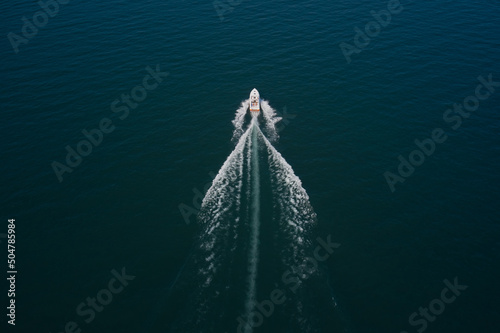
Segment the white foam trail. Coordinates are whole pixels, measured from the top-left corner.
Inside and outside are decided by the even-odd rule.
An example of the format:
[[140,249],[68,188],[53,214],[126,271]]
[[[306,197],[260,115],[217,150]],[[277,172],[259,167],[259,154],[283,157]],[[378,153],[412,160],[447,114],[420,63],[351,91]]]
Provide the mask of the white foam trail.
[[232,140],[235,141],[244,133],[244,129],[243,128],[245,116],[247,111],[249,107],[249,99],[242,101],[240,106],[237,110],[236,113],[235,118],[232,122],[234,126],[234,128]]
[[[256,117],[253,117],[251,126],[252,138],[249,147],[252,153],[251,158],[252,189],[251,216],[251,224],[250,247],[248,260],[249,264],[248,269],[249,274],[248,279],[248,289],[247,298],[245,306],[245,316],[248,320],[249,315],[256,303],[256,282],[258,267],[259,255],[260,214],[260,177],[258,143],[258,127]],[[252,332],[252,328],[248,325],[246,327],[246,332]]]
[[[249,140],[249,129],[240,138],[238,143],[233,151],[226,160],[213,181],[212,185],[207,192],[202,202],[199,218],[204,223],[204,231],[202,235],[203,240],[200,247],[205,251],[205,260],[201,265],[199,273],[204,279],[203,286],[206,287],[212,282],[214,274],[219,266],[220,257],[224,255],[227,249],[219,251],[215,249],[219,241],[223,240],[230,236],[233,240],[237,238],[236,225],[239,221],[238,217],[241,203],[241,194],[243,179],[243,167],[244,159],[243,155],[245,146]],[[235,216],[230,215],[233,210]]]
[[265,129],[267,136],[271,142],[278,141],[279,137],[276,127],[276,125],[282,118],[277,115],[276,110],[272,108],[266,100],[262,100],[260,106],[261,104],[261,109],[263,116],[265,120]]
[[292,239],[291,246],[287,249],[291,252],[284,257],[287,265],[295,264],[305,257],[304,251],[309,240],[307,236],[308,233],[316,221],[316,215],[309,201],[309,197],[300,180],[295,174],[292,168],[281,155],[262,134],[262,139],[266,146],[268,153],[269,166],[271,170],[271,177],[273,192],[273,196],[277,203],[280,210],[280,221],[281,229],[285,231],[289,239]]
[[228,186],[231,182],[231,181],[241,177],[242,171],[243,151],[250,132],[248,129],[240,138],[234,150],[228,157],[214,179],[202,202],[202,208],[207,207],[208,203],[222,197],[223,194],[228,190]]
[[[263,141],[268,160],[274,202],[279,218],[280,234],[288,244],[281,252],[282,261],[285,267],[298,267],[309,253],[305,253],[310,243],[308,233],[317,218],[309,202],[309,198],[300,181],[291,167],[271,143],[279,138],[275,124],[282,119],[276,115],[276,111],[265,101],[261,102],[261,116],[253,114],[250,126],[245,130],[245,119],[250,101],[244,100],[237,111],[233,122],[234,126],[233,139],[238,141],[235,147],[222,166],[203,200],[199,216],[204,228],[201,244],[202,255],[199,262],[200,290],[198,301],[199,320],[203,319],[205,313],[209,313],[214,298],[221,294],[221,286],[217,274],[227,274],[228,270],[218,270],[223,266],[230,270],[232,262],[231,254],[237,248],[238,226],[240,222],[241,194],[244,180],[247,185],[247,216],[250,230],[247,270],[247,286],[244,318],[248,319],[256,304],[257,283],[260,249],[260,192],[259,141]],[[294,301],[298,309],[293,315],[297,323],[305,322],[301,299],[297,296]],[[268,135],[269,139],[262,133],[257,121],[263,118],[265,125],[264,132]],[[250,325],[245,326],[246,333],[253,331]]]
[[[282,252],[282,262],[287,267],[299,267],[307,256],[306,249],[310,248],[310,238],[308,234],[316,221],[316,215],[309,201],[309,197],[300,180],[295,174],[292,168],[281,155],[272,145],[266,137],[260,133],[268,152],[268,157],[273,193],[273,198],[280,212],[279,217],[280,228],[283,232],[285,237],[288,241],[289,245],[284,248]],[[305,325],[309,322],[304,316],[304,309],[300,299],[296,299],[296,312],[294,318],[300,326]],[[297,284],[301,285],[303,281],[299,279]]]

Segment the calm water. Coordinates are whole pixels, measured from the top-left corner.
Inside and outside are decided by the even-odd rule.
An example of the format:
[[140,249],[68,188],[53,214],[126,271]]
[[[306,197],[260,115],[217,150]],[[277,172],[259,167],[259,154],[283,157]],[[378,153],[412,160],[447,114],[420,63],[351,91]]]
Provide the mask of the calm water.
[[[207,332],[235,332],[246,300],[237,296],[246,274],[219,289],[205,291],[209,295],[235,290],[208,313],[199,312],[191,291],[202,288],[189,278],[197,273],[198,236],[203,230],[192,215],[188,225],[178,207],[201,201],[192,189],[203,192],[235,146],[231,139],[235,111],[254,86],[285,119],[276,147],[302,181],[318,221],[308,240],[315,247],[317,237],[330,238],[341,245],[323,264],[304,300],[307,311],[314,314],[313,332],[417,332],[427,322],[426,332],[498,332],[500,257],[499,195],[500,175],[500,87],[479,90],[491,95],[454,131],[455,120],[443,121],[446,110],[475,92],[479,75],[500,82],[500,4],[496,2],[462,1],[404,2],[382,30],[346,61],[339,43],[354,45],[355,27],[362,29],[373,19],[369,11],[387,10],[386,1],[235,1],[221,21],[212,1],[74,2],[59,5],[59,12],[14,51],[7,34],[12,32],[22,37],[23,15],[31,21],[40,8],[35,1],[2,2],[1,72],[4,84],[0,94],[3,120],[0,125],[2,162],[1,233],[7,233],[7,218],[16,218],[16,257],[18,273],[16,284],[16,326],[7,329],[18,332],[62,332],[67,322],[74,321],[83,332],[201,332],[183,324],[191,315],[202,321]],[[398,174],[399,154],[408,159],[418,140],[429,139],[434,128],[443,128],[448,138],[392,192],[383,173]],[[82,130],[92,131],[107,117],[115,127],[93,151],[59,181],[51,164],[55,161],[66,164],[67,144],[74,149],[84,137]],[[261,265],[256,298],[263,301],[273,288],[285,288],[277,268],[268,266],[289,243],[274,243],[273,248],[264,237],[260,251]],[[99,295],[106,300],[108,284],[123,267],[134,279],[92,318],[77,314],[79,304]],[[430,304],[455,277],[468,288],[433,319],[418,315],[419,324],[410,325],[409,316]],[[135,88],[156,65],[164,75],[146,83],[153,87],[141,103],[114,113],[110,105],[123,94],[142,93]],[[254,332],[298,332],[284,304]],[[271,198],[263,182],[263,215]],[[223,275],[239,265],[219,267]],[[3,280],[3,310],[8,303]]]

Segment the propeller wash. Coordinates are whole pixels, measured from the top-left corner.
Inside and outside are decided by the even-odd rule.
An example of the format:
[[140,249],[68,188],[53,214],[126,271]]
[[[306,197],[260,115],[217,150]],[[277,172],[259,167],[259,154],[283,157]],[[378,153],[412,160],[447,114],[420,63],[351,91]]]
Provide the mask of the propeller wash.
[[[313,298],[314,279],[295,277],[293,281],[293,292],[288,291],[282,274],[293,267],[299,267],[312,252],[311,231],[316,222],[316,217],[306,192],[292,168],[272,145],[279,138],[275,125],[281,120],[267,101],[261,100],[258,91],[254,88],[248,100],[243,101],[235,116],[233,138],[236,146],[223,164],[204,197],[199,215],[200,229],[199,243],[194,252],[192,262],[183,281],[185,289],[189,290],[189,298],[183,301],[183,308],[171,331],[202,332],[250,332],[262,325],[308,331],[317,331],[318,315],[311,304],[318,300]],[[278,287],[284,290],[286,300],[264,316],[259,309],[259,300],[269,299],[270,292]]]

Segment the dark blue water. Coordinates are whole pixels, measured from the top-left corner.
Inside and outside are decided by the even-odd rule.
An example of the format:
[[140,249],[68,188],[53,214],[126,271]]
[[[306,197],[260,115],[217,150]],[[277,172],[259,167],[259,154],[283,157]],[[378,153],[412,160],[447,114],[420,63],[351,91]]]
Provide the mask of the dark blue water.
[[[39,30],[23,37],[23,16],[31,22],[40,8],[35,0],[1,3],[2,57],[0,68],[4,84],[0,94],[3,118],[0,125],[2,166],[1,223],[2,270],[5,277],[7,219],[16,218],[16,325],[7,329],[19,332],[63,332],[68,322],[74,322],[82,332],[235,332],[245,301],[246,262],[249,231],[242,224],[234,260],[218,268],[234,274],[231,285],[223,278],[217,288],[204,290],[196,281],[200,238],[205,229],[193,214],[185,218],[178,207],[183,204],[196,210],[204,191],[234,148],[232,120],[236,109],[254,87],[283,117],[279,141],[274,144],[299,177],[318,218],[308,237],[311,257],[318,236],[341,244],[308,282],[303,293],[287,294],[294,305],[303,301],[308,323],[297,327],[294,307],[285,302],[254,332],[292,332],[296,331],[345,332],[498,332],[499,254],[500,85],[479,88],[480,100],[472,98],[459,114],[452,106],[475,94],[479,76],[500,82],[500,5],[495,1],[407,1],[389,5],[393,13],[356,46],[356,27],[364,31],[372,15],[388,8],[387,1],[227,1],[222,21],[211,1],[75,2],[63,3],[52,17],[38,16]],[[263,217],[257,300],[264,300],[273,288],[288,288],[278,275],[288,267],[272,266],[283,259],[291,240],[272,241],[282,231]],[[272,211],[271,173],[261,153],[262,215]],[[88,131],[101,127],[94,139],[100,144],[79,147],[89,154],[68,167],[66,146],[76,150]],[[444,131],[430,156],[416,152],[415,140],[428,140],[436,128]],[[452,283],[456,276],[459,284],[469,286],[448,304],[441,301],[446,279]],[[203,304],[191,295],[203,289],[206,301],[217,293],[228,296],[215,300],[209,316],[200,310]],[[119,293],[100,292],[119,287],[115,275],[123,270],[132,277]],[[106,305],[91,310],[86,297],[100,296]],[[419,165],[398,172],[399,157]],[[356,49],[347,61],[341,47],[343,42]],[[8,284],[2,284],[2,307],[6,313]],[[204,329],[184,323],[192,316],[206,325]],[[20,40],[17,54],[8,36],[11,31]],[[53,162],[71,169],[57,176]],[[134,94],[140,102],[122,100],[122,95]],[[394,192],[386,179],[386,172],[393,173]],[[418,308],[428,308],[431,302],[435,309],[426,316]],[[155,70],[165,74],[142,81]],[[82,302],[87,315],[76,312]],[[150,90],[135,87],[146,83]]]

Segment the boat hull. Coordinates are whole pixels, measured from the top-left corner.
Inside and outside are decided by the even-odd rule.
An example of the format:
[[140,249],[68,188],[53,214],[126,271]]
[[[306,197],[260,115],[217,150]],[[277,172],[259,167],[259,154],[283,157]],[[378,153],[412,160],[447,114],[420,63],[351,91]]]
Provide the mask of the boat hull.
[[260,112],[260,95],[258,91],[255,88],[251,91],[250,96],[250,107],[249,109],[251,113],[256,113]]

